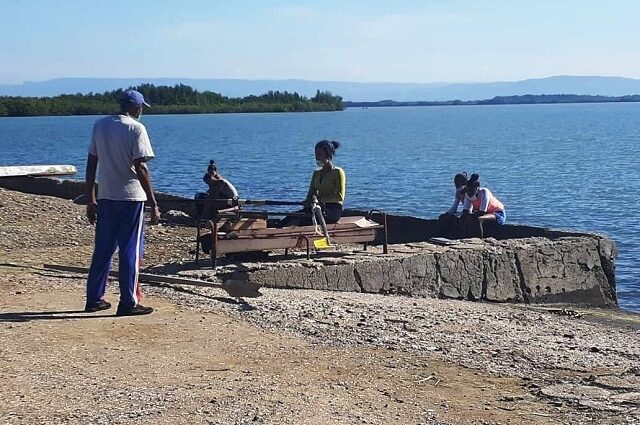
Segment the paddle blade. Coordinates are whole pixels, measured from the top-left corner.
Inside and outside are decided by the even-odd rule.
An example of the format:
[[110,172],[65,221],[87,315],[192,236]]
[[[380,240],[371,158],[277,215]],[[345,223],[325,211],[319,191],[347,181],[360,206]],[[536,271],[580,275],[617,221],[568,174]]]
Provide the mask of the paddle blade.
[[322,238],[313,241],[314,247],[317,249],[325,249],[330,247],[327,238]]

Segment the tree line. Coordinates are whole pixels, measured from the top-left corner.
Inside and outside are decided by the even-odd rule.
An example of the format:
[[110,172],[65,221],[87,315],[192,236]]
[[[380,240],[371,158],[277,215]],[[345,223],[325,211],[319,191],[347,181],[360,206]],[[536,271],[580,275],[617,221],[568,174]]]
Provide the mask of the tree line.
[[348,101],[344,102],[344,107],[374,107],[397,106],[446,106],[469,105],[497,105],[520,104],[547,104],[570,103],[591,103],[640,102],[640,95],[611,96],[591,95],[559,94],[543,95],[529,95],[497,96],[491,99],[466,101],[457,100],[441,101],[401,101],[385,100],[374,102],[352,102]]
[[[295,92],[270,91],[261,95],[252,95],[240,98],[233,98],[209,91],[200,92],[187,85],[163,86],[156,86],[152,84],[141,84],[141,85],[129,87],[142,93],[151,107],[145,110],[145,114],[186,114],[209,113],[266,112],[296,112],[337,111],[343,109],[342,97],[334,95],[330,92],[317,90],[316,95],[310,98],[301,95]],[[124,90],[120,89],[102,93],[68,94],[51,97],[22,97],[0,96],[0,116],[24,116],[101,115],[113,113],[119,110],[119,100]]]
[[640,95],[611,96],[593,95],[558,94],[554,95],[542,95],[530,95],[508,96],[497,96],[491,99],[477,101],[477,104],[484,105],[509,104],[544,104],[567,103],[601,103],[624,102],[640,102]]

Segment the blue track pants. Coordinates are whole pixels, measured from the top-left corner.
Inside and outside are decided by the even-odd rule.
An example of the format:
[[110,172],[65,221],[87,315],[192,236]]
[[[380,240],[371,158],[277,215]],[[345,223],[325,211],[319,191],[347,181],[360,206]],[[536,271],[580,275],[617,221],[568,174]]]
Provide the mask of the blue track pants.
[[138,277],[140,264],[143,252],[143,238],[144,202],[132,201],[116,201],[103,199],[98,201],[94,252],[87,282],[87,304],[96,303],[104,297],[108,275],[111,268],[111,261],[117,247],[119,251],[119,272],[120,306],[125,307],[132,307],[138,304],[141,294],[138,284]]

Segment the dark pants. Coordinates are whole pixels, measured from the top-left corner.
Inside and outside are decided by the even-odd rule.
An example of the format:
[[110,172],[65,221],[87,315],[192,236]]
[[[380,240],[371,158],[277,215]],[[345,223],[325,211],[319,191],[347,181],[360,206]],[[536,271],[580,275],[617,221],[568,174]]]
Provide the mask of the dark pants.
[[341,216],[342,210],[342,204],[338,203],[325,203],[323,206],[323,211],[325,219],[326,224],[334,224],[338,222]]
[[481,214],[466,214],[461,217],[462,229],[462,237],[467,238],[482,238],[494,236],[496,233],[497,222],[493,221],[482,222],[479,218]]
[[484,238],[484,233],[483,224],[476,214],[466,214],[461,217],[461,225],[462,233],[461,237],[466,238]]
[[[326,224],[334,224],[338,222],[341,216],[342,210],[342,204],[338,203],[326,203],[321,205]],[[311,216],[305,217],[286,216],[278,223],[277,227],[298,226],[308,226],[312,224]],[[306,213],[311,214],[311,209],[309,207],[295,212],[299,213]]]
[[207,193],[201,192],[197,192],[195,196],[195,200],[204,200],[209,202],[196,202],[195,206],[196,212],[199,218],[204,219],[214,219],[217,215],[219,210],[223,210],[229,208],[229,205],[225,202],[212,202],[211,199],[214,199]]
[[440,215],[438,220],[439,226],[439,235],[449,239],[458,239],[465,236],[463,236],[462,222],[461,218],[453,214],[445,213]]

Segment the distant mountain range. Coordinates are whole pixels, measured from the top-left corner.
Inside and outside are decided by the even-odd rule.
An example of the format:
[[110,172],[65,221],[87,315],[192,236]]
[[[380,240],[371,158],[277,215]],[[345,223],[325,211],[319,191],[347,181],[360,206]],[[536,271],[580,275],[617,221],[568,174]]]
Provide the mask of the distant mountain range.
[[186,78],[62,78],[37,82],[26,82],[22,84],[0,84],[0,96],[53,96],[61,94],[68,94],[96,92],[100,93],[124,87],[146,83],[165,85],[186,84],[200,91],[210,90],[231,97],[241,97],[253,94],[261,94],[271,90],[289,91],[312,97],[319,90],[328,90],[347,101],[372,102],[383,100],[405,101],[438,101],[457,100],[466,101],[492,98],[496,96],[507,96],[549,94],[561,94],[619,96],[640,94],[640,80],[620,77],[586,76],[554,76],[545,78],[506,82],[476,83],[368,83],[333,81],[285,80],[198,79]]

